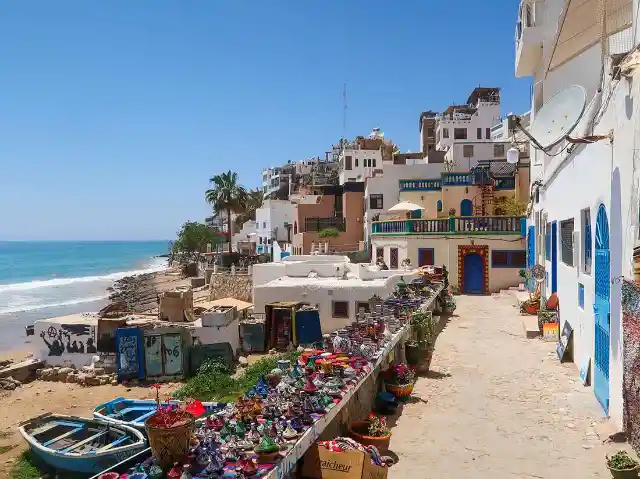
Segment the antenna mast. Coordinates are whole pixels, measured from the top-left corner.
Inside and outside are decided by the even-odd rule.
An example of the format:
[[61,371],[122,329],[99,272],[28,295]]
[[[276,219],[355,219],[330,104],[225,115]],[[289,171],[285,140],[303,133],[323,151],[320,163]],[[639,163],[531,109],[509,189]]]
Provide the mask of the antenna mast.
[[348,110],[347,101],[347,84],[348,83],[344,82],[343,87],[343,140],[346,141],[346,137],[347,117],[347,108]]

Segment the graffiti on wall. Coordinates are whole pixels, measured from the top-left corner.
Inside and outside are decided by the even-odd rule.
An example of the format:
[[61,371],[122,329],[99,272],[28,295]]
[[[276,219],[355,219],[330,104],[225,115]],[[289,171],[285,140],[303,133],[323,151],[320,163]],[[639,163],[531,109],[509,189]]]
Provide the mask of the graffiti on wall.
[[95,340],[95,326],[92,325],[78,324],[56,325],[52,324],[40,332],[40,337],[49,350],[49,356],[61,356],[64,354],[89,354],[97,352]]
[[126,375],[138,373],[138,337],[134,335],[120,337],[119,340],[118,350],[120,363],[120,374]]

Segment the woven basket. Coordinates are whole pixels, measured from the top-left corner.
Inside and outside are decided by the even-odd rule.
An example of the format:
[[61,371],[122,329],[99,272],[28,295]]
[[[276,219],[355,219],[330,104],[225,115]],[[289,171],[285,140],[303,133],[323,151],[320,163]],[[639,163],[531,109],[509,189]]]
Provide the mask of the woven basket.
[[407,401],[410,397],[414,388],[414,383],[403,385],[392,384],[385,381],[385,386],[386,390],[392,394],[400,401]]
[[153,456],[158,462],[163,471],[169,469],[175,462],[182,463],[186,460],[189,452],[191,435],[194,428],[195,418],[191,413],[185,412],[184,419],[177,426],[169,428],[159,427],[153,424],[154,415],[149,418],[145,421],[145,427]]

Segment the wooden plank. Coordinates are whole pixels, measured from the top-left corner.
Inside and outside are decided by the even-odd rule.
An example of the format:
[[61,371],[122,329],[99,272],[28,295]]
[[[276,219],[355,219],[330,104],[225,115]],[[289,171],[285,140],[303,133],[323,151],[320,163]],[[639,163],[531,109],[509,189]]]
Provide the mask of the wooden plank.
[[42,444],[44,447],[48,447],[49,445],[66,438],[78,432],[83,429],[84,426],[80,427],[78,427],[61,435]]
[[122,437],[105,446],[104,446],[96,451],[97,452],[102,452],[110,449],[120,445],[122,443],[126,441],[130,437],[126,435]]
[[63,453],[67,453],[72,451],[92,441],[97,438],[102,436],[109,432],[105,429],[69,447],[63,450],[59,451],[59,452]]

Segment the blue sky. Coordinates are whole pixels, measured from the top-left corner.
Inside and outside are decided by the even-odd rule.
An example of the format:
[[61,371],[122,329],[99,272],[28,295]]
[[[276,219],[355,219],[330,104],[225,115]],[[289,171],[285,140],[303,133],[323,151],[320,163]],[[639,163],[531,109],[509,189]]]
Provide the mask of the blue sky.
[[368,133],[376,125],[404,151],[419,149],[418,117],[421,110],[441,110],[451,103],[464,101],[476,85],[502,87],[503,113],[528,110],[530,80],[514,78],[514,31],[518,2],[501,0],[436,2],[431,0],[391,2],[379,0],[326,0],[322,2],[235,0],[42,1],[4,0],[0,10],[0,239],[172,239],[184,220],[201,220],[210,212],[202,197],[211,175],[233,168],[247,187],[259,186],[261,168],[325,153],[342,134],[342,83],[348,82],[347,137]]

